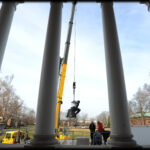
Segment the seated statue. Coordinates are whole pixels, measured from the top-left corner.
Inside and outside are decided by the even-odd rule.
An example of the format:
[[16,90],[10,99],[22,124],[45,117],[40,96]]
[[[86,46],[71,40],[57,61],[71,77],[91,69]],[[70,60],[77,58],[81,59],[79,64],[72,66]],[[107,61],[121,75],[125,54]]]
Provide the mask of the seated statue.
[[75,101],[72,101],[72,105],[74,105],[69,109],[66,117],[71,118],[76,118],[76,116],[80,111],[80,109],[78,108],[80,101],[79,100],[77,101],[73,100]]

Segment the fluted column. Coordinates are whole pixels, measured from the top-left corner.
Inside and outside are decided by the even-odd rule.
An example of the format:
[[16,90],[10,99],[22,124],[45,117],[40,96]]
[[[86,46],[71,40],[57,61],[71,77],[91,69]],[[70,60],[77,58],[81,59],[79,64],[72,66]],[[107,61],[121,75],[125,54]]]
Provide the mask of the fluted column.
[[110,144],[114,146],[124,147],[125,146],[129,147],[134,146],[136,146],[136,142],[132,139],[132,136],[129,121],[128,108],[126,92],[124,77],[122,62],[120,49],[118,37],[117,33],[117,29],[115,19],[113,7],[113,3],[109,2],[105,2],[107,3],[101,3],[102,11],[103,30],[104,36],[105,56],[106,62],[107,80],[108,88],[109,108],[110,113],[111,129],[111,136],[110,134],[111,139],[109,143]]
[[61,28],[62,7],[62,3],[58,2],[52,2],[51,5],[49,19],[48,23],[46,39],[44,53],[42,67],[40,83],[38,101],[35,131],[34,138],[32,144],[35,145],[53,145],[57,143],[55,139],[55,127],[56,109],[57,89],[58,78],[59,58],[60,48]]
[[13,18],[17,3],[15,2],[4,2],[3,1],[2,6],[0,10],[0,70],[1,68],[2,63],[5,50],[9,34]]

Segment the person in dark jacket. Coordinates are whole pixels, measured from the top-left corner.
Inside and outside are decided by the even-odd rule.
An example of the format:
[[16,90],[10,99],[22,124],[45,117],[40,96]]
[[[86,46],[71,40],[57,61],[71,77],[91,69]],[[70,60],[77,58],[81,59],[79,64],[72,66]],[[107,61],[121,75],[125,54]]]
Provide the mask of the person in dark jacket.
[[90,132],[91,142],[91,146],[93,143],[93,137],[95,132],[96,126],[93,121],[92,121],[90,125],[89,126]]

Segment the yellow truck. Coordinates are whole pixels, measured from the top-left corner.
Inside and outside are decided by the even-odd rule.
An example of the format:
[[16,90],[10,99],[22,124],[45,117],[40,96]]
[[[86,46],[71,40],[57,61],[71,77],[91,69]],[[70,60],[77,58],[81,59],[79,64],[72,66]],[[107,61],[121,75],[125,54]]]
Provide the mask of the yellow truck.
[[[19,130],[17,131],[7,131],[2,141],[2,144],[13,144],[17,143],[17,138]],[[24,135],[23,134],[23,131],[20,131],[20,136]]]

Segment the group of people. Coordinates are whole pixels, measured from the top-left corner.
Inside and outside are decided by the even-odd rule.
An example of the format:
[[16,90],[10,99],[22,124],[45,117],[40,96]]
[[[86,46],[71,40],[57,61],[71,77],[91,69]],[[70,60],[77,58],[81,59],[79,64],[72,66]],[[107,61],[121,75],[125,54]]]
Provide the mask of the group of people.
[[89,125],[91,140],[91,145],[101,145],[102,143],[102,137],[103,135],[104,144],[106,144],[107,140],[107,139],[110,135],[110,131],[105,131],[103,125],[103,123],[99,121],[97,121],[97,129],[96,131],[96,126],[94,122],[92,121],[90,125]]

